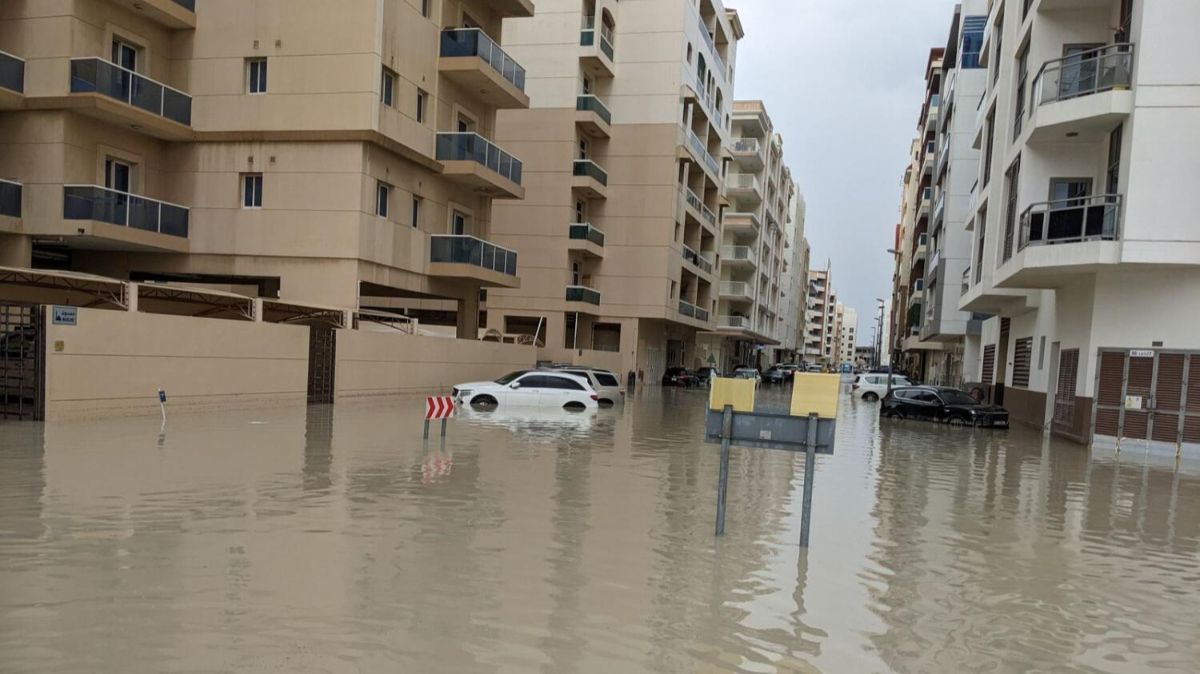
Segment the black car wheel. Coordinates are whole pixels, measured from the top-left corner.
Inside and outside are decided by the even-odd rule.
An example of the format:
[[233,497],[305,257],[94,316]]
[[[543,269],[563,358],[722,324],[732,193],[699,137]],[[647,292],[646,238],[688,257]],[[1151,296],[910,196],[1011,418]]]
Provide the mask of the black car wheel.
[[481,396],[477,396],[471,400],[471,407],[482,410],[489,410],[494,409],[498,406],[498,402],[494,397],[487,395],[483,395]]
[[866,392],[862,395],[862,399],[867,402],[875,402],[879,400],[879,396],[873,392]]
[[885,409],[882,414],[883,417],[891,419],[903,419],[904,415],[900,412],[896,410],[892,409]]
[[972,421],[962,416],[953,416],[946,419],[946,423],[951,426],[958,427],[974,426]]

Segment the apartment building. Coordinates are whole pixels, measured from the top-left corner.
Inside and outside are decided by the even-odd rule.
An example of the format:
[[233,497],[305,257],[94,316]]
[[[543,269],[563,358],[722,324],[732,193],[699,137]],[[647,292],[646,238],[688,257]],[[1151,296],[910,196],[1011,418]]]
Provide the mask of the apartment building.
[[844,307],[839,322],[838,345],[836,351],[838,355],[836,365],[849,364],[853,365],[855,361],[855,353],[857,342],[857,331],[858,323],[857,312],[854,308]]
[[832,349],[832,338],[836,304],[836,299],[831,287],[831,268],[828,263],[825,270],[811,269],[808,273],[808,284],[806,304],[804,351],[803,355],[805,362],[819,364],[828,364]]
[[710,0],[662,0],[619,3],[614,0],[540,0],[536,16],[505,22],[505,50],[527,67],[526,80],[531,103],[528,110],[503,110],[497,135],[500,144],[523,159],[525,199],[496,205],[492,228],[498,244],[521,251],[521,287],[489,290],[486,303],[487,326],[504,333],[529,335],[553,348],[621,352],[624,369],[641,371],[647,380],[656,381],[667,366],[698,367],[708,356],[697,349],[697,333],[715,330],[722,234],[718,215],[725,197],[725,157],[730,135],[736,44],[743,34],[737,14]]
[[532,0],[357,0],[333,3],[311,0],[49,0],[0,4],[0,165],[6,214],[0,217],[0,264],[84,271],[150,283],[199,285],[261,297],[292,299],[336,307],[393,309],[416,301],[441,300],[453,309],[442,318],[462,337],[477,338],[480,288],[517,288],[517,254],[490,241],[494,201],[524,198],[522,162],[494,142],[496,110],[529,107],[524,69],[499,47],[504,18],[533,16]]
[[931,352],[941,350],[944,346],[939,342],[925,339],[922,333],[927,301],[926,278],[934,260],[930,248],[930,224],[933,205],[933,176],[936,153],[937,125],[941,108],[939,95],[942,77],[944,49],[931,49],[925,71],[925,93],[911,150],[909,167],[905,171],[901,209],[901,238],[898,253],[899,274],[897,284],[897,307],[903,307],[899,336],[899,347],[902,354],[902,369],[925,381]]
[[964,369],[964,342],[966,334],[979,335],[984,315],[961,311],[958,306],[962,276],[970,264],[971,237],[967,229],[972,186],[978,175],[979,150],[973,147],[976,113],[986,85],[986,72],[980,65],[980,48],[986,23],[986,0],[967,0],[955,8],[942,58],[940,89],[930,90],[927,117],[935,130],[933,141],[935,153],[931,162],[923,160],[922,171],[932,165],[932,201],[921,304],[924,311],[919,330],[920,345],[940,344],[941,349],[927,349],[923,380],[935,384],[957,386],[962,384]]
[[806,205],[803,196],[797,191],[793,197],[790,209],[793,225],[787,229],[785,248],[787,252],[781,281],[780,318],[776,338],[780,343],[776,350],[776,362],[797,362],[803,358],[805,323],[807,311],[807,295],[809,260],[809,245],[804,235]]
[[967,374],[1011,410],[1014,419],[1084,443],[1094,436],[1152,439],[1176,446],[1200,441],[1200,378],[1186,374],[1200,365],[1195,317],[1200,309],[1200,234],[1194,214],[1200,211],[1200,102],[1196,71],[1200,46],[1193,33],[1200,24],[1200,4],[1149,0],[991,1],[979,61],[986,70],[986,89],[976,117],[974,144],[982,152],[966,228],[973,240],[972,264],[963,277],[959,309],[990,314],[978,336],[966,335],[967,363],[978,353],[978,365]]

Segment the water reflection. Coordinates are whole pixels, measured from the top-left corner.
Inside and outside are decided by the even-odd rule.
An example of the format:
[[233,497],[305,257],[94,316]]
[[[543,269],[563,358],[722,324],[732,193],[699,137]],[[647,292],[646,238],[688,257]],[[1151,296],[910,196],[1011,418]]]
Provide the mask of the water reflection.
[[797,549],[804,458],[787,452],[733,449],[726,537],[713,539],[717,447],[700,443],[704,392],[642,389],[623,407],[581,414],[464,411],[445,436],[421,442],[421,401],[408,400],[174,416],[160,448],[158,418],[0,426],[0,671],[288,670],[293,671],[549,672],[1195,671],[1200,660],[1200,618],[1193,609],[1200,572],[1200,479],[1198,472],[1138,451],[1088,451],[1025,431],[973,432],[918,423],[880,421],[875,406],[843,399],[835,456],[818,457],[812,550]]

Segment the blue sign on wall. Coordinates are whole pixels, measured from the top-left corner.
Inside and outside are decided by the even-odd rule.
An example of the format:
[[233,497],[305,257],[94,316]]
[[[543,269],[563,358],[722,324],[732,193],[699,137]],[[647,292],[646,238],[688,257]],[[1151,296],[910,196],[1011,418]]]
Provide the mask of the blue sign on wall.
[[52,311],[52,323],[58,325],[77,325],[77,308],[70,306],[53,306]]

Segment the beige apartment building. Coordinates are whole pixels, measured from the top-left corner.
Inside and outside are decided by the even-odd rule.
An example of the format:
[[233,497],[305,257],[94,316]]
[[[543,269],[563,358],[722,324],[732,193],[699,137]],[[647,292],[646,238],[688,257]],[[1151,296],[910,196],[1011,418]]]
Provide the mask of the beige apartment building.
[[790,256],[788,230],[795,226],[790,206],[795,189],[788,167],[783,161],[783,138],[777,133],[762,100],[734,101],[730,150],[733,160],[725,179],[728,205],[722,213],[718,299],[717,334],[701,336],[702,343],[720,354],[715,363],[725,372],[741,365],[765,367],[774,361],[775,349],[763,349],[781,345],[780,330],[783,324],[783,278]]
[[724,202],[726,148],[729,143],[736,44],[743,34],[737,14],[710,0],[662,0],[618,3],[614,0],[539,0],[536,16],[505,22],[505,50],[526,67],[529,110],[505,110],[499,115],[498,143],[523,159],[525,200],[497,203],[491,229],[498,243],[521,252],[521,287],[489,289],[486,302],[488,327],[504,333],[532,335],[550,348],[620,352],[624,370],[640,370],[647,381],[656,381],[667,366],[697,367],[706,359],[697,349],[696,334],[716,329],[721,228],[718,216]]
[[833,362],[834,338],[837,329],[836,322],[837,299],[831,285],[831,265],[827,265],[825,270],[809,269],[808,276],[803,357],[806,362],[823,365],[827,365]]
[[499,47],[504,19],[533,16],[532,0],[7,0],[0,4],[0,228],[0,265],[86,271],[135,281],[199,285],[261,297],[290,299],[345,308],[417,306],[418,301],[439,300],[453,310],[429,317],[456,327],[459,336],[477,338],[480,288],[517,288],[517,253],[491,243],[494,202],[526,197],[522,163],[496,141],[496,110],[529,107],[524,68]]

